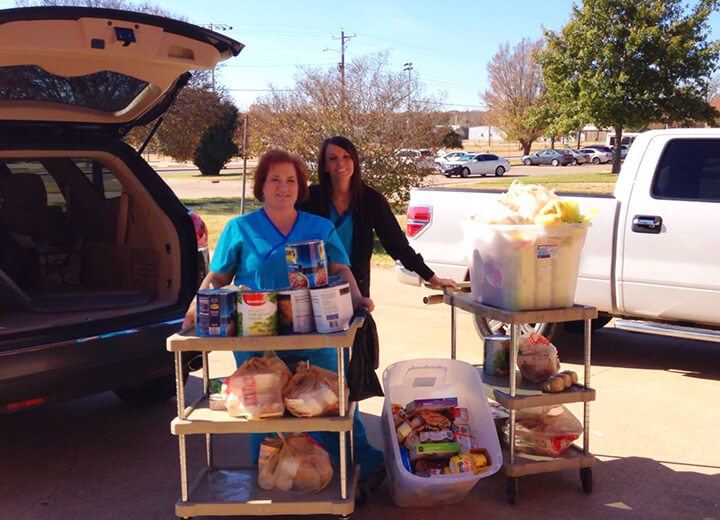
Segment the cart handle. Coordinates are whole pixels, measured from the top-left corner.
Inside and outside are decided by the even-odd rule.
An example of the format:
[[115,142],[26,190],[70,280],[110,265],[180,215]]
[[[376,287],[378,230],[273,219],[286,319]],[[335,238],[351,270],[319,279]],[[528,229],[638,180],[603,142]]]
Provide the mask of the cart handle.
[[[450,287],[443,287],[443,294],[436,294],[428,295],[423,297],[423,303],[427,305],[443,303],[445,295],[451,295],[457,293],[469,292],[470,288],[470,282],[457,282],[458,289],[457,291]],[[429,283],[425,283],[425,288],[432,288]]]

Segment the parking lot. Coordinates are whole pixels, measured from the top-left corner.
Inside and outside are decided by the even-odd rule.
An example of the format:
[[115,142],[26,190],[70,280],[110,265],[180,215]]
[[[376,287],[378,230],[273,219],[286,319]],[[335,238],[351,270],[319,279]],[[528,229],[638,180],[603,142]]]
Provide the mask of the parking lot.
[[[590,495],[582,495],[576,470],[521,478],[517,505],[509,506],[505,499],[505,478],[499,474],[482,480],[462,503],[441,508],[402,510],[392,505],[387,483],[354,515],[354,519],[395,518],[417,519],[495,517],[530,518],[720,518],[720,452],[717,437],[720,414],[716,399],[720,388],[720,352],[719,345],[632,334],[607,327],[593,335],[592,386],[597,389],[597,401],[591,405],[590,446],[598,461],[594,467],[594,492]],[[3,462],[0,474],[0,517],[4,519],[172,519],[179,492],[178,442],[170,433],[169,423],[176,413],[174,401],[148,408],[133,408],[119,402],[110,392],[16,415],[0,417],[0,443],[3,447]],[[399,284],[391,269],[373,271],[373,294],[377,307],[375,313],[381,340],[381,369],[401,359],[449,356],[449,308],[444,305],[424,306],[421,301],[426,289]],[[482,352],[469,315],[459,312],[458,358],[478,363]],[[579,335],[566,334],[557,343],[563,368],[582,371],[582,351]],[[242,462],[246,444],[242,437],[224,436],[217,441],[217,455],[223,462]],[[362,402],[363,417],[373,442],[380,444],[380,397]],[[191,478],[204,459],[201,435],[189,439]],[[211,375],[221,376],[234,369],[228,353],[212,357]],[[187,386],[191,394],[199,392],[200,380],[194,375]],[[571,405],[574,414],[581,416],[581,408]]]

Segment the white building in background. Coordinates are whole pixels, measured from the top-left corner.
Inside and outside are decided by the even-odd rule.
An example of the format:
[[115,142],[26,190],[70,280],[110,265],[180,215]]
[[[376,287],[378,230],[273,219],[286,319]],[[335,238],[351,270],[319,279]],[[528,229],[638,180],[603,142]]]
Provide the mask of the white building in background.
[[469,127],[468,136],[468,140],[481,141],[498,142],[505,141],[506,135],[502,130],[496,127],[486,125],[484,126],[477,126]]

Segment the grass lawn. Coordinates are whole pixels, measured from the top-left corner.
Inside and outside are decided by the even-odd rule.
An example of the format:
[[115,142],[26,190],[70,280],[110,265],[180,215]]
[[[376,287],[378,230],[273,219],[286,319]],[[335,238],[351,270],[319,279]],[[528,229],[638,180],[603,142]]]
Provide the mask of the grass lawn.
[[[527,184],[541,184],[548,188],[554,188],[557,192],[599,194],[613,194],[618,174],[595,172],[593,173],[575,173],[571,174],[516,178],[490,178],[458,186],[464,189],[478,189],[504,191],[516,180]],[[453,185],[438,186],[439,189],[453,189]]]

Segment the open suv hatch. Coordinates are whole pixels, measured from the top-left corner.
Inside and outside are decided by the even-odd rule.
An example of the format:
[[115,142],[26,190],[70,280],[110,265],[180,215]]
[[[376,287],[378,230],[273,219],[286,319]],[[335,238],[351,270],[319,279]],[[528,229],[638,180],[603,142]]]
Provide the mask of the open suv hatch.
[[134,402],[156,402],[174,395],[172,359],[165,349],[165,338],[177,329],[207,265],[207,248],[204,224],[191,214],[152,168],[122,138],[133,126],[147,124],[164,114],[193,69],[208,69],[242,51],[242,43],[201,28],[166,18],[114,10],[68,7],[40,7],[0,10],[0,414],[51,401],[113,389],[123,399]]

